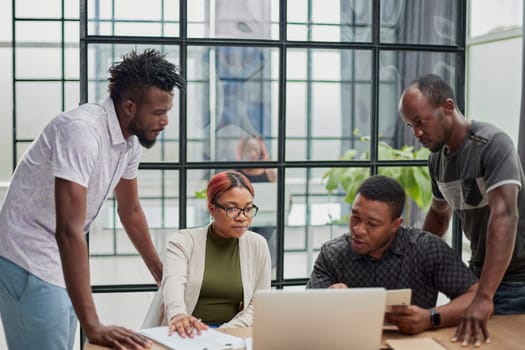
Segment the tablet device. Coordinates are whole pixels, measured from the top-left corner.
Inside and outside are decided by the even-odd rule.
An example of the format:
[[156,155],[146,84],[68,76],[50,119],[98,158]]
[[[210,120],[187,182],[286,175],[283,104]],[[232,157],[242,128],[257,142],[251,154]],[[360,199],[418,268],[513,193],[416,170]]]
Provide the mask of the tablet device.
[[405,288],[407,289],[399,289],[387,290],[386,293],[386,305],[385,312],[389,311],[389,306],[398,305],[410,305],[411,303],[411,296],[412,292],[410,288]]

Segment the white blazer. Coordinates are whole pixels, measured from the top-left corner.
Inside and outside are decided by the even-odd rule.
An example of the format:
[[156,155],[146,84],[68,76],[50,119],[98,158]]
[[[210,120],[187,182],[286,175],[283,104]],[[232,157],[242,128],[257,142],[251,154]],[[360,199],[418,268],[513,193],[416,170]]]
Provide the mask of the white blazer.
[[[167,251],[163,269],[163,277],[161,287],[151,307],[146,318],[147,323],[143,328],[159,325],[147,318],[161,320],[160,324],[167,325],[168,320],[180,313],[192,314],[197,303],[204,275],[206,239],[209,226],[199,228],[181,230],[174,233],[168,242]],[[256,290],[271,289],[271,258],[266,240],[261,235],[247,230],[239,239],[240,266],[244,300],[243,309],[221,327],[251,327],[253,319],[253,296]],[[159,306],[159,302],[164,304]]]

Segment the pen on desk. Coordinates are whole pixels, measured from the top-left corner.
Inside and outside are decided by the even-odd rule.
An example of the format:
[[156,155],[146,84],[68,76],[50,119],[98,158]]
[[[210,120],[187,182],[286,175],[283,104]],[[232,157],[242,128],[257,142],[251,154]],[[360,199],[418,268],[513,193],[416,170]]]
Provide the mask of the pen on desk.
[[201,350],[229,350],[233,349],[233,345],[231,344],[224,344],[224,345],[216,347],[208,348],[204,348]]

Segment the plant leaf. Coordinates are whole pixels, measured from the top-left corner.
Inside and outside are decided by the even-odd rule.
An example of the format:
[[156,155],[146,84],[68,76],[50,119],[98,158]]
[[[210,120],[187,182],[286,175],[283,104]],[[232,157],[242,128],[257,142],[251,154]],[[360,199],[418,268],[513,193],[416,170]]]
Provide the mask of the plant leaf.
[[337,189],[341,180],[342,173],[343,173],[345,169],[343,168],[332,168],[325,173],[322,177],[324,181],[326,178],[325,187],[329,192],[332,192]]

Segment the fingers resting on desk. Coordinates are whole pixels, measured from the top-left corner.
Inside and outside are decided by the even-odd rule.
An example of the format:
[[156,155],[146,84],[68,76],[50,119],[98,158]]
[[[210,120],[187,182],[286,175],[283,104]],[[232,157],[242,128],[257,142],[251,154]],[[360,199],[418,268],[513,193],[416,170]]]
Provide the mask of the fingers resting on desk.
[[109,347],[113,349],[146,349],[152,347],[152,341],[146,337],[131,330],[123,327],[115,326],[101,326],[91,332],[88,338],[91,343],[98,345]]
[[463,319],[461,320],[456,330],[455,335],[451,339],[452,342],[457,342],[461,341],[463,346],[467,346],[472,343],[475,347],[480,347],[483,339],[486,343],[490,343],[490,337],[486,326],[486,322],[480,322],[479,320]]
[[195,332],[200,335],[203,330],[207,330],[208,326],[199,319],[193,316],[185,314],[179,314],[171,318],[169,322],[169,336],[176,332],[183,338],[188,337],[193,338]]

